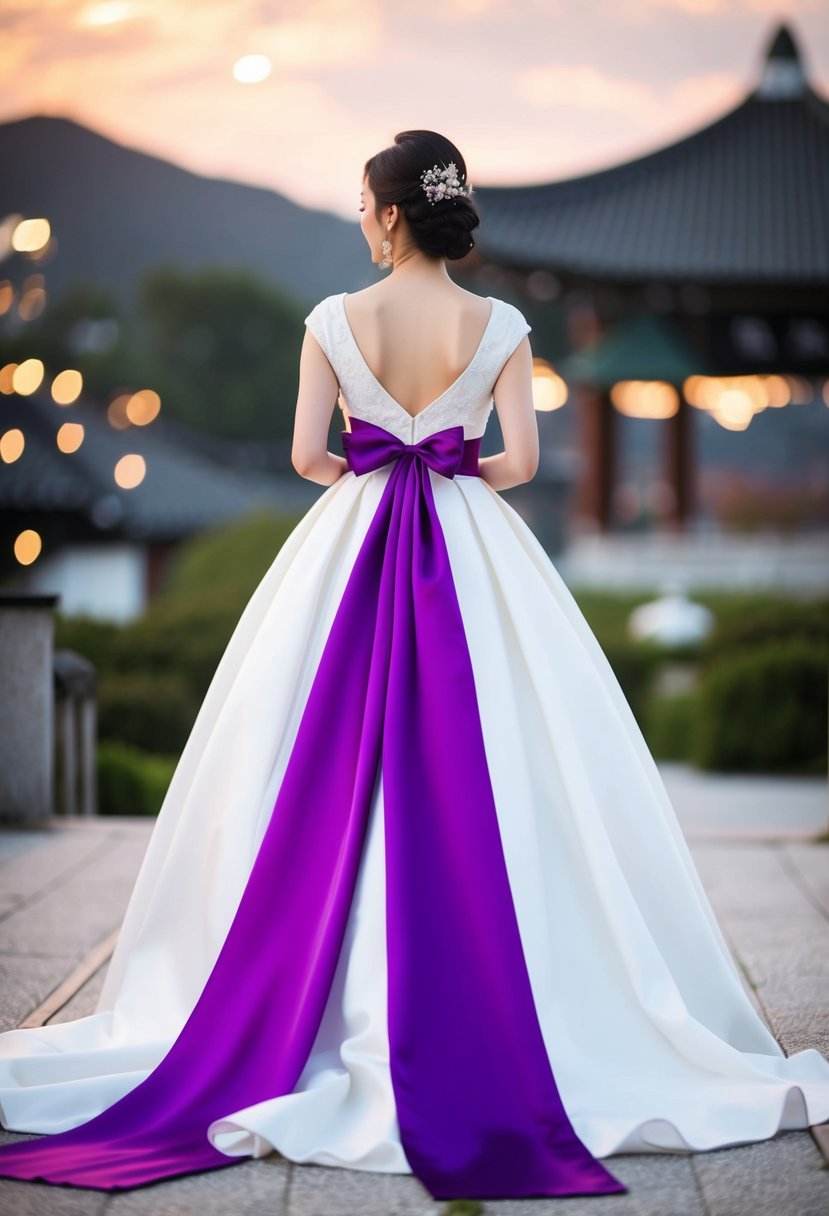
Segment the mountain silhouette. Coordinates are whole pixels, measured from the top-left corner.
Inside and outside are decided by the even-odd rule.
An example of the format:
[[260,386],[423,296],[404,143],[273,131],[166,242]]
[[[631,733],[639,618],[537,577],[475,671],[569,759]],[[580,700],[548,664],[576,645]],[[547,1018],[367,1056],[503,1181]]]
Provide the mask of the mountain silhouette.
[[[274,190],[194,173],[163,159],[123,145],[67,118],[32,116],[0,124],[0,215],[46,216],[57,241],[57,252],[45,268],[50,295],[57,296],[78,279],[110,288],[128,313],[132,311],[137,280],[148,270],[163,262],[189,272],[210,265],[250,269],[308,306],[349,284],[354,288],[372,281],[366,273],[367,251],[359,227],[331,213],[301,206]],[[263,155],[278,156],[278,146],[263,149]]]

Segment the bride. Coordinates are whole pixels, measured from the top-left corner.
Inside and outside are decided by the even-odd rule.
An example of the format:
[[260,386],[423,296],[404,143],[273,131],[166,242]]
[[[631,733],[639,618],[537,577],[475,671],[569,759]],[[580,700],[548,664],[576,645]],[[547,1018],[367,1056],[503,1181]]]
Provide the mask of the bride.
[[[306,317],[293,450],[296,470],[327,488],[285,542],[245,608],[213,678],[161,806],[95,1011],[86,1018],[0,1034],[0,1113],[4,1127],[36,1136],[0,1146],[0,1176],[114,1191],[280,1152],[292,1161],[417,1176],[434,1198],[491,1198],[624,1192],[605,1160],[621,1153],[694,1152],[759,1140],[829,1119],[829,1062],[813,1047],[787,1057],[752,1005],[704,891],[660,776],[604,654],[543,547],[498,491],[532,478],[538,462],[528,322],[513,304],[457,288],[445,264],[467,254],[480,221],[459,149],[437,132],[407,130],[365,164],[360,223],[374,263],[392,270],[382,284],[322,299]],[[496,407],[505,450],[481,459],[478,448]],[[342,456],[325,450],[335,402],[343,412]]]

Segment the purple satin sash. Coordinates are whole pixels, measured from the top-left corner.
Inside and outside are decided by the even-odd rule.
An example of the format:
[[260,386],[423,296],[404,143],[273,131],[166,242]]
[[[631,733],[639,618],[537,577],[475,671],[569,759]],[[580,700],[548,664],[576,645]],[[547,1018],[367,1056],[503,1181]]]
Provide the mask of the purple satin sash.
[[352,431],[341,431],[341,441],[349,468],[358,475],[374,470],[400,457],[417,455],[427,464],[444,477],[453,478],[456,474],[477,475],[479,451],[482,437],[465,440],[463,426],[459,425],[432,434],[414,445],[407,444],[383,428],[360,418],[351,418]]
[[354,417],[341,438],[350,469],[359,475],[391,463],[390,475],[347,582],[319,662],[275,805],[227,936],[199,999],[170,1050],[144,1081],[94,1118],[66,1132],[0,1147],[0,1175],[116,1191],[168,1177],[240,1164],[208,1143],[205,1130],[211,1121],[293,1090],[308,1059],[331,986],[351,905],[377,772],[381,761],[385,814],[388,1017],[391,1074],[403,1148],[413,1171],[436,1199],[614,1193],[628,1190],[578,1140],[561,1103],[541,1034],[515,916],[485,754],[471,663],[429,470],[451,477],[477,463],[477,448],[454,426],[410,446],[372,424]]

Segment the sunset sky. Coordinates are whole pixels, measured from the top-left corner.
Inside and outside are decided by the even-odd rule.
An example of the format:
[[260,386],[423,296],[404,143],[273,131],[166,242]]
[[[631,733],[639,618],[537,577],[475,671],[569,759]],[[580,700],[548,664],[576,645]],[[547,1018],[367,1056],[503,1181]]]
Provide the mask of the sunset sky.
[[[369,155],[390,143],[396,131],[412,127],[441,130],[463,150],[471,185],[532,183],[587,172],[649,151],[704,125],[740,101],[757,80],[767,44],[780,21],[789,21],[813,87],[829,94],[829,3],[825,0],[517,0],[443,0],[432,6],[400,0],[384,5],[371,0],[112,0],[108,2],[0,0],[0,122],[40,113],[73,118],[119,142],[168,159],[197,172],[275,188],[304,205],[325,208],[356,221],[362,164]],[[267,56],[271,69],[264,79],[244,84],[245,56]]]

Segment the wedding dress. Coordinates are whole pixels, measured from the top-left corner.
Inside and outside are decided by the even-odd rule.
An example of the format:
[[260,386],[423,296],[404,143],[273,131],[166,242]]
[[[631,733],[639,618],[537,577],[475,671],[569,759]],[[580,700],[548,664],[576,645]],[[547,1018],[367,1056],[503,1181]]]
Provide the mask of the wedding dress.
[[655,764],[606,658],[553,564],[523,519],[476,472],[499,371],[530,327],[517,307],[492,296],[490,318],[473,359],[449,388],[414,417],[373,376],[350,329],[342,292],[323,299],[305,319],[338,375],[348,471],[324,491],[290,535],[248,602],[216,671],[160,809],[94,1013],[78,1020],[0,1034],[0,1113],[5,1128],[42,1135],[0,1147],[0,1175],[113,1191],[279,1152],[294,1162],[417,1176],[435,1198],[595,1194],[627,1190],[600,1160],[624,1152],[690,1152],[756,1141],[829,1120],[829,1062],[811,1047],[787,1057],[752,1005],[704,891]]

